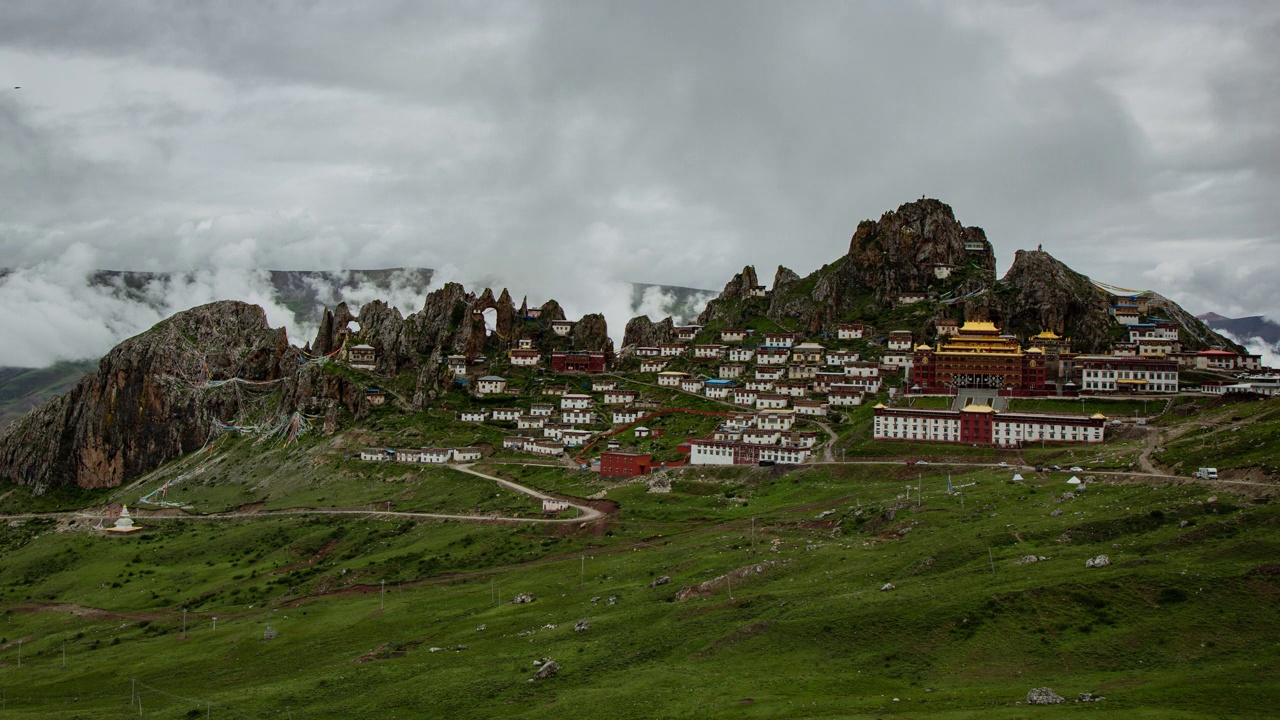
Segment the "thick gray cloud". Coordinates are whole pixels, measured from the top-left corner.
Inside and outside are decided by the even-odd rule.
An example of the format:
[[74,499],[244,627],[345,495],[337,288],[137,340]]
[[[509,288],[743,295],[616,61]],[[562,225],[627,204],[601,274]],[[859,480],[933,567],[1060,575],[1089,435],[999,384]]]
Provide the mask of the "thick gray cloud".
[[[1043,246],[1083,272],[1118,285],[1158,290],[1198,311],[1280,315],[1277,196],[1280,176],[1280,7],[1259,3],[1165,4],[742,2],[350,3],[55,2],[8,2],[0,40],[0,228],[3,261],[56,286],[86,266],[154,270],[207,270],[213,279],[241,269],[429,266],[446,278],[508,285],[518,295],[559,298],[573,313],[604,309],[619,332],[628,312],[628,280],[715,288],[746,263],[808,271],[842,254],[857,222],[925,194],[950,202],[963,222],[985,226],[1005,266],[1017,248]],[[33,336],[28,313],[11,312],[0,329]],[[235,289],[222,279],[213,293]]]

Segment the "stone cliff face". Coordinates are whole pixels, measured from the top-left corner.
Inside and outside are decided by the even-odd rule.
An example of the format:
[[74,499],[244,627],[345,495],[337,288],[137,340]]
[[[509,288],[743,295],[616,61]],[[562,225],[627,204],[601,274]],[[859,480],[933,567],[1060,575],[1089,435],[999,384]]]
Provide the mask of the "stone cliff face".
[[672,318],[668,317],[656,323],[652,322],[648,317],[642,315],[631,319],[627,324],[624,332],[623,347],[630,346],[652,347],[664,343],[671,343],[674,338],[674,323]]
[[0,476],[28,485],[47,487],[69,483],[91,488],[113,486],[203,445],[208,437],[213,419],[232,419],[240,410],[240,395],[229,386],[206,388],[204,383],[235,378],[257,382],[281,380],[296,367],[297,359],[283,329],[270,329],[261,307],[227,300],[180,313],[116,347],[68,393],[33,411],[0,435]]
[[585,314],[573,326],[569,336],[572,349],[581,350],[613,352],[613,344],[608,334],[606,321],[603,314]]
[[869,288],[878,303],[891,303],[899,292],[926,291],[938,284],[934,269],[940,264],[959,267],[975,265],[993,275],[995,270],[995,253],[980,227],[963,227],[956,219],[951,207],[935,199],[924,199],[899,206],[897,211],[886,212],[879,220],[861,222],[851,240],[848,253],[836,272],[821,279],[819,284],[829,287],[852,284]]
[[988,285],[994,277],[995,254],[982,229],[960,225],[949,206],[937,200],[923,199],[884,213],[878,221],[867,220],[860,223],[844,256],[803,278],[782,266],[776,275],[767,313],[772,321],[814,333],[830,330],[835,323],[856,314],[870,318],[893,307],[900,292],[917,291],[938,295],[962,295]]
[[751,288],[759,285],[754,266],[747,266],[727,283],[718,297],[710,301],[698,317],[698,324],[703,325],[716,321],[734,322],[740,311],[741,302],[748,300]]
[[965,303],[965,319],[990,320],[1009,333],[1027,337],[1046,329],[1072,338],[1074,350],[1085,352],[1097,352],[1106,348],[1109,334],[1116,326],[1109,314],[1110,303],[1109,296],[1086,277],[1074,271],[1042,250],[1018,250],[1009,272],[987,293]]

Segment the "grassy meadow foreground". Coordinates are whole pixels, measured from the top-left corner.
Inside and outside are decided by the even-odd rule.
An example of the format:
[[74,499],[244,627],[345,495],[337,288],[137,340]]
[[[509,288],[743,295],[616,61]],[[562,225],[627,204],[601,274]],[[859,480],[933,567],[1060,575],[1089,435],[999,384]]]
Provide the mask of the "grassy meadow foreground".
[[[24,488],[5,488],[4,512],[39,501],[47,515],[8,519],[0,530],[0,681],[6,718],[224,717],[804,718],[1263,717],[1280,708],[1280,508],[1251,473],[1275,465],[1280,400],[1235,404],[1177,403],[1151,428],[1115,433],[1101,451],[1049,446],[1016,453],[959,448],[957,464],[857,463],[858,457],[903,457],[926,448],[871,442],[858,415],[836,428],[847,463],[765,468],[687,468],[669,471],[670,492],[652,492],[646,482],[607,483],[591,472],[493,457],[475,468],[546,492],[593,500],[609,517],[596,523],[522,524],[417,520],[371,514],[389,503],[398,511],[532,518],[540,514],[532,498],[449,467],[376,467],[348,459],[355,437],[305,438],[287,449],[228,438],[216,462],[169,491],[190,507],[184,517],[139,516],[144,532],[108,538],[65,511],[135,498],[209,461],[196,456],[179,459],[130,488],[23,499]],[[1139,463],[1151,432],[1163,433],[1152,459],[1179,476],[1210,460],[1244,480],[1209,483],[1084,471],[1086,489],[1066,483],[1072,473],[998,467],[995,462],[1080,464],[1097,454],[1109,468]],[[1046,685],[1068,700],[1058,707],[1019,706],[1030,689]],[[303,507],[369,510],[342,516],[279,513]],[[557,674],[530,682],[544,657],[562,666]],[[249,517],[216,518],[233,507]],[[1076,704],[1081,692],[1106,699]],[[1111,564],[1085,568],[1099,554]]]

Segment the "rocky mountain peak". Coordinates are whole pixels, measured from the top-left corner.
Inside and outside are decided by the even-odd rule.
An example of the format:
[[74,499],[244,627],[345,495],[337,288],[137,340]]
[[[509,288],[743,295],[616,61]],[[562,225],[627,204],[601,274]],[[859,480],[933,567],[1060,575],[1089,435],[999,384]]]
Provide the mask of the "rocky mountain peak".
[[261,307],[235,301],[221,301],[181,312],[117,346],[68,393],[29,413],[0,434],[0,473],[14,481],[40,487],[74,483],[83,487],[109,487],[201,446],[208,437],[212,421],[232,419],[241,409],[241,394],[219,389],[218,381],[237,379],[252,382],[281,381],[296,365],[296,356],[283,329],[271,329]]

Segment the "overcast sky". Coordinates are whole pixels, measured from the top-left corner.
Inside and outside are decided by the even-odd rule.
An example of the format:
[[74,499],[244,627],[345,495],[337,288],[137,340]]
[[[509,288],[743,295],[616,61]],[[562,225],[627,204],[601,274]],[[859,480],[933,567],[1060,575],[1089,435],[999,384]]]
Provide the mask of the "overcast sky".
[[[24,285],[1,288],[0,333],[32,333],[33,317],[50,323],[61,297],[45,285],[72,284],[84,269],[205,270],[220,278],[248,268],[314,269],[419,266],[443,269],[442,277],[510,285],[517,296],[558,297],[579,313],[606,306],[615,321],[622,280],[717,288],[747,262],[769,277],[780,262],[804,274],[842,254],[857,223],[925,195],[949,202],[962,222],[985,227],[1004,271],[1017,248],[1043,247],[1081,272],[1123,287],[1158,290],[1197,312],[1280,315],[1280,3],[695,2],[178,2],[9,0],[0,26],[0,265],[25,268]],[[39,297],[40,308],[25,312],[13,304]]]

